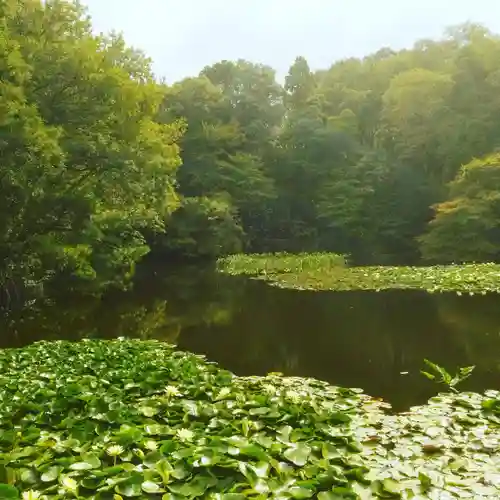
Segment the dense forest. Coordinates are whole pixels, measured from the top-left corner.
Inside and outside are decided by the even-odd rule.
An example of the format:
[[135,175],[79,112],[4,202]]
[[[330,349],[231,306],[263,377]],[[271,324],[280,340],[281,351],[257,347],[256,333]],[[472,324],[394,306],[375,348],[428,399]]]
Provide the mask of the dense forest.
[[0,3],[0,148],[1,159],[0,236],[0,283],[4,288],[72,276],[98,287],[127,284],[137,263],[148,253],[165,260],[213,258],[233,252],[304,251],[324,250],[349,254],[356,263],[439,263],[500,260],[500,38],[482,26],[467,24],[447,30],[441,40],[420,40],[410,49],[396,52],[386,47],[367,57],[336,62],[328,69],[313,72],[304,57],[297,57],[283,83],[278,81],[273,68],[247,61],[223,61],[204,69],[196,76],[168,86],[152,73],[150,59],[127,45],[120,34],[94,35],[89,17],[79,5],[61,0],[5,0]]

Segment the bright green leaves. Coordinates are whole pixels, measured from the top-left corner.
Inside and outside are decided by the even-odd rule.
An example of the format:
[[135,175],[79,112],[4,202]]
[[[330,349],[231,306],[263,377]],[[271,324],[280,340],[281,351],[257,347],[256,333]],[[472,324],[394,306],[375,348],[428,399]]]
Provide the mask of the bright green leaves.
[[[3,280],[30,280],[35,283],[61,273],[72,274],[81,280],[104,287],[129,281],[135,264],[149,250],[142,236],[145,230],[161,232],[164,228],[163,219],[178,205],[174,190],[174,176],[180,161],[176,144],[181,132],[177,124],[160,124],[155,122],[163,88],[154,81],[148,60],[125,45],[120,37],[95,37],[80,5],[66,2],[36,2],[24,0],[17,3],[22,12],[2,13],[2,38],[0,42],[0,54],[9,64],[0,86],[0,132],[7,148],[2,148],[3,163],[7,166],[2,174],[0,252],[3,256],[0,271]],[[54,36],[45,37],[48,29]]]
[[115,491],[120,494],[126,497],[137,497],[141,496],[142,490],[140,483],[130,482],[124,481],[124,482],[116,486]]
[[314,380],[282,377],[273,373],[266,377],[236,377],[194,355],[175,351],[172,346],[157,342],[88,340],[77,343],[43,342],[25,348],[0,351],[0,456],[2,460],[0,496],[6,499],[85,498],[122,500],[137,498],[176,500],[204,497],[210,500],[239,500],[245,498],[348,500],[367,500],[371,498],[436,498],[449,492],[465,499],[472,491],[478,499],[495,498],[500,491],[499,461],[495,452],[500,444],[500,393],[489,390],[485,397],[475,394],[445,394],[435,398],[428,404],[403,415],[387,415],[384,404],[368,398],[356,390],[342,389]]
[[[23,350],[0,351],[0,425],[23,429],[23,442],[17,444],[15,431],[2,450],[14,485],[24,491],[59,492],[84,498],[111,495],[124,499],[162,496],[167,499],[203,497],[236,500],[250,496],[271,494],[288,498],[305,499],[314,497],[317,486],[314,477],[333,477],[343,485],[347,480],[342,466],[332,464],[340,458],[356,455],[351,449],[355,441],[346,412],[354,415],[360,411],[361,401],[354,392],[340,392],[322,383],[325,393],[321,394],[307,382],[294,382],[272,375],[263,379],[239,379],[192,355],[175,352],[170,346],[158,343],[118,340],[113,342],[87,341],[76,344],[62,342],[34,344]],[[338,453],[324,455],[324,421],[335,427],[344,442],[331,445]],[[35,414],[26,413],[23,408],[37,409],[44,400],[43,410]],[[352,404],[346,406],[343,394],[352,395]],[[301,480],[301,469],[306,470],[307,480]],[[281,424],[291,419],[303,424]],[[350,468],[350,458],[345,458],[345,469]]]
[[[467,379],[472,373],[475,368],[474,366],[464,367],[460,368],[456,375],[452,375],[449,373],[442,367],[426,359],[424,359],[425,364],[434,372],[430,373],[425,371],[421,371],[422,374],[431,380],[434,380],[447,386],[451,391],[457,392],[456,387],[457,385]],[[441,378],[437,378],[438,375]]]
[[10,485],[2,484],[0,484],[0,498],[2,498],[2,500],[11,500],[9,499],[15,500],[19,499],[19,491],[14,487]]
[[481,159],[476,159],[463,166],[451,184],[448,199],[436,206],[434,218],[429,224],[427,233],[420,238],[421,247],[423,255],[428,261],[451,262],[471,262],[497,261],[500,256],[499,251],[500,240],[498,236],[499,224],[500,183],[500,155],[496,154]]
[[56,480],[59,476],[62,471],[62,467],[55,466],[51,466],[53,467],[50,467],[45,471],[41,474],[41,480],[44,482],[51,482]]
[[297,444],[289,448],[283,453],[284,457],[296,465],[301,467],[306,464],[311,453],[311,448],[307,444],[301,443],[297,443]]
[[82,461],[73,463],[70,467],[71,470],[88,470],[95,469],[99,468],[101,464],[101,460],[96,455],[92,454],[86,454],[82,456]]
[[300,254],[270,254],[236,255],[218,260],[218,270],[224,273],[234,275],[249,275],[254,278],[272,282],[283,288],[344,291],[354,290],[418,289],[430,292],[455,292],[459,295],[466,293],[471,295],[492,292],[500,292],[498,277],[500,266],[496,264],[478,264],[423,267],[387,266],[346,267],[344,258],[340,255],[324,253]]

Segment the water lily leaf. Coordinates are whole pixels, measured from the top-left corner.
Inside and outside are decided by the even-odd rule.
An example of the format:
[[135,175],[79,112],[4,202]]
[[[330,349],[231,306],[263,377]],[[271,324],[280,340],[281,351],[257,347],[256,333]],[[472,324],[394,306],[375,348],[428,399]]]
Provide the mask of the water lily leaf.
[[288,448],[284,453],[284,457],[286,458],[298,466],[304,466],[307,462],[309,456],[311,452],[311,448],[306,444],[302,443],[298,443],[292,447]]
[[119,494],[126,497],[137,497],[141,496],[142,492],[141,484],[133,482],[128,482],[126,483],[119,484],[115,487],[115,491]]
[[58,466],[52,466],[42,473],[41,478],[42,482],[51,482],[56,480],[59,476],[62,470],[62,468]]
[[196,485],[192,486],[189,484],[172,484],[167,486],[170,490],[174,493],[178,493],[177,494],[183,497],[194,497],[203,495],[205,490]]
[[341,423],[351,422],[351,418],[347,413],[335,412],[331,412],[333,413],[329,413],[329,420],[334,422]]
[[334,445],[330,443],[324,443],[322,447],[322,454],[325,459],[330,459],[337,458],[340,456],[340,452],[337,446]]
[[338,500],[342,497],[340,497],[332,491],[326,491],[328,492],[323,491],[321,492],[319,492],[317,496],[318,498],[318,500]]
[[34,470],[30,469],[26,469],[21,472],[20,477],[21,481],[27,484],[35,484],[38,480],[38,476]]
[[73,492],[76,492],[78,488],[78,484],[76,480],[75,480],[71,477],[67,476],[63,476],[62,478],[61,476],[61,483],[65,489],[69,490]]
[[86,462],[74,462],[70,467],[71,470],[89,470],[93,469],[93,467],[90,463]]
[[161,462],[164,457],[160,452],[155,451],[149,453],[144,457],[143,462],[147,467],[154,467],[159,463]]
[[270,411],[270,409],[266,407],[261,407],[257,408],[254,408],[250,409],[249,413],[252,415],[264,415],[269,413]]
[[103,481],[101,478],[97,477],[87,477],[82,480],[80,484],[85,488],[88,489],[96,489],[100,486]]
[[309,489],[297,486],[294,486],[288,490],[288,492],[293,498],[301,500],[302,499],[306,499],[310,498],[314,495],[314,491],[313,491]]
[[162,500],[181,500],[182,497],[175,495],[171,493],[166,493],[162,496]]
[[19,499],[20,495],[18,489],[13,486],[5,484],[0,484],[0,498],[7,500],[15,500]]
[[270,466],[269,463],[265,462],[261,462],[254,466],[252,464],[251,467],[257,477],[263,479],[268,477],[269,470]]
[[143,414],[144,416],[148,417],[152,417],[158,414],[159,412],[160,411],[156,408],[145,406],[139,408],[139,412]]
[[392,479],[388,478],[382,481],[383,489],[387,492],[392,494],[397,495],[402,491],[402,487],[400,483]]
[[240,449],[240,453],[247,456],[256,458],[257,459],[261,461],[265,461],[269,458],[268,457],[265,451],[257,445],[251,444],[249,445],[244,447]]
[[500,409],[500,400],[494,399],[487,399],[483,401],[482,402],[481,404],[483,408],[489,410]]
[[101,465],[101,461],[99,457],[96,454],[92,453],[83,453],[82,456],[83,461],[90,464],[94,469],[100,467]]
[[141,486],[143,491],[147,493],[155,494],[156,493],[164,492],[165,490],[163,489],[157,484],[151,481],[144,481]]

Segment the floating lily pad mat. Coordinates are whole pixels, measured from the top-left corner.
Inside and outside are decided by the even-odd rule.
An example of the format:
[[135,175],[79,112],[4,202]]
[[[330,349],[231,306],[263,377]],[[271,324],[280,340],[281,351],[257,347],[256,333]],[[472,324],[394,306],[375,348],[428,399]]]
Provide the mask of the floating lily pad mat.
[[421,499],[500,498],[500,393],[491,390],[484,395],[471,393],[439,395],[426,405],[400,415],[388,415],[385,404],[370,398],[358,390],[338,388],[313,379],[285,378],[274,375],[263,377],[237,377],[196,355],[178,351],[172,346],[153,341],[108,341],[88,340],[77,343],[44,341],[22,349],[6,349],[0,353],[0,499],[121,499],[134,498],[170,500],[200,498],[219,500],[316,498],[322,500],[386,498]]
[[322,254],[314,259],[315,255],[300,254],[293,256],[293,254],[264,254],[246,255],[242,254],[220,259],[217,264],[219,272],[230,275],[244,275],[268,282],[277,287],[304,290],[329,290],[333,291],[407,289],[422,290],[430,292],[455,292],[459,294],[483,294],[500,292],[500,265],[493,263],[420,267],[402,266],[382,266],[348,267],[338,263],[340,256],[333,254]]

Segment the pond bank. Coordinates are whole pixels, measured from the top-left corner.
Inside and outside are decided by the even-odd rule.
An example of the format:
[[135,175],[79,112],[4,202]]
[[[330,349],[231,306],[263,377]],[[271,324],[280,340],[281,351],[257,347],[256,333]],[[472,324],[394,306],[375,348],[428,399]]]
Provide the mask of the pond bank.
[[235,275],[245,275],[268,282],[275,286],[303,290],[327,290],[334,291],[403,289],[424,290],[430,292],[455,292],[459,294],[483,294],[500,291],[500,265],[491,263],[419,267],[402,266],[398,267],[386,266],[348,267],[342,257],[334,254],[278,254],[233,255],[218,261],[218,270],[224,274]]
[[500,478],[499,431],[500,393],[443,395],[400,416],[385,413],[386,405],[363,394],[359,390],[334,387],[314,379],[286,378],[273,375],[265,377],[238,377],[201,358],[160,342],[119,340],[111,341],[90,340],[79,342],[40,342],[24,348],[0,350],[0,447],[1,497],[58,499],[71,497],[100,499],[145,498],[169,500],[200,497],[218,500],[317,498],[321,500],[390,497],[407,499],[470,498],[500,498]]

